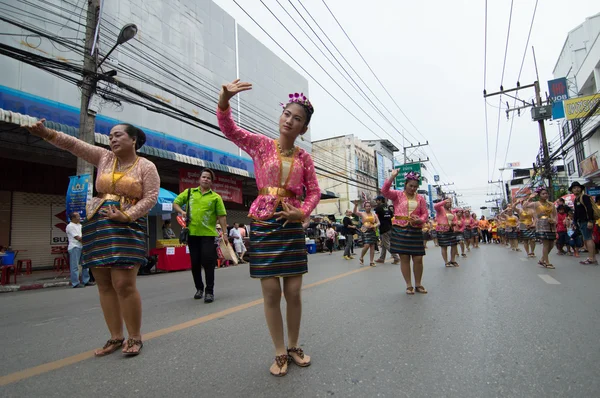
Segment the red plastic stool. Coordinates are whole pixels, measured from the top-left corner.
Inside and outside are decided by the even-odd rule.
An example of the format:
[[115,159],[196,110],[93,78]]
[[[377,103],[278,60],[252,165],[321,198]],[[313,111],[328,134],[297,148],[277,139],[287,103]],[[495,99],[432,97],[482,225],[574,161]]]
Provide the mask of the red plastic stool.
[[66,269],[66,264],[64,259],[62,258],[55,258],[54,260],[54,264],[53,268],[55,272],[63,272],[63,269]]
[[24,264],[26,268],[26,274],[28,275],[32,273],[32,263],[31,259],[23,259],[17,261],[17,265],[16,268],[19,273],[22,273],[22,268]]
[[1,266],[2,270],[1,269],[0,284],[4,285],[10,282],[10,269],[12,269],[14,274],[14,283],[17,284],[17,273],[14,265],[3,265]]

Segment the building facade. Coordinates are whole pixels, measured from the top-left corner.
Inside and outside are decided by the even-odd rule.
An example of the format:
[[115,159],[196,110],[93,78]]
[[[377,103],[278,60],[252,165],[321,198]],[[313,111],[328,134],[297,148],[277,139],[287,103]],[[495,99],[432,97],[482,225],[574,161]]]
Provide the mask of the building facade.
[[[238,78],[253,83],[253,90],[242,94],[231,103],[234,117],[244,128],[277,138],[281,102],[286,102],[289,92],[302,92],[308,95],[308,81],[237,24],[233,18],[211,1],[167,0],[150,4],[142,0],[133,0],[128,2],[101,2],[99,34],[96,44],[100,60],[115,43],[121,27],[128,23],[137,24],[138,32],[134,39],[118,47],[102,65],[101,73],[114,71],[119,81],[145,94],[143,98],[108,83],[98,82],[98,95],[91,103],[96,112],[95,144],[107,147],[109,130],[118,123],[131,123],[141,128],[147,134],[147,143],[139,152],[155,163],[161,176],[161,187],[178,193],[183,173],[207,167],[214,169],[218,175],[237,183],[223,189],[234,190],[237,200],[226,203],[229,222],[250,222],[246,217],[249,204],[257,194],[252,160],[219,132],[215,114],[217,98],[222,84]],[[76,84],[12,57],[0,55],[0,180],[0,245],[27,251],[27,257],[32,259],[34,268],[51,266],[59,245],[65,246],[65,199],[69,178],[77,173],[75,157],[31,136],[18,125],[45,117],[50,127],[78,137],[81,91]],[[15,23],[2,23],[6,35],[0,35],[0,42],[17,50],[76,67],[82,66],[86,11],[84,7],[69,13],[60,0],[49,0],[44,7],[18,3],[2,16]],[[177,111],[177,118],[149,109],[156,106],[156,101]],[[159,235],[161,220],[150,216],[150,237]],[[311,152],[310,130],[298,145]],[[36,27],[43,35],[34,39],[31,31],[16,25]],[[75,43],[67,46],[46,37],[68,39]],[[124,100],[127,96],[139,99],[137,105]],[[81,80],[81,76],[66,72],[72,79]]]

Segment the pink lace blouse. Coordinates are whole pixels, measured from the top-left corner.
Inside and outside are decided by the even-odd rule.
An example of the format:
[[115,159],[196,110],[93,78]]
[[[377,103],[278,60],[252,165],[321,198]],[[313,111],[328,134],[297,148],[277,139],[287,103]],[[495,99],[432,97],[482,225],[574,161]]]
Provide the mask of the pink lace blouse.
[[57,131],[55,136],[48,141],[57,147],[68,151],[80,158],[94,165],[97,169],[95,184],[98,196],[91,199],[87,206],[86,216],[89,220],[98,210],[107,199],[102,196],[106,194],[120,195],[128,200],[121,200],[121,210],[133,220],[146,215],[152,208],[156,204],[160,187],[160,180],[155,164],[141,156],[133,167],[114,183],[113,172],[116,161],[116,156],[112,151],[86,143],[76,138]]
[[[292,164],[286,181],[282,184],[281,180],[282,166],[282,159],[277,146],[277,141],[263,135],[249,132],[237,126],[231,115],[231,107],[224,111],[217,109],[217,116],[220,128],[224,135],[250,155],[253,160],[257,186],[259,191],[264,188],[283,188],[294,193],[296,197],[286,197],[270,194],[260,194],[251,205],[249,213],[250,218],[262,220],[271,218],[277,207],[282,202],[288,203],[298,208],[308,217],[320,200],[320,191],[313,161],[309,153],[300,148],[296,147],[291,159]],[[306,188],[306,195],[303,203],[298,199],[303,193],[303,188]]]
[[428,220],[429,216],[426,201],[422,195],[416,194],[417,206],[415,210],[409,215],[409,203],[407,196],[402,191],[391,189],[392,180],[391,178],[386,180],[381,189],[382,196],[392,200],[394,207],[394,218],[392,222],[394,225],[405,226],[409,224],[409,220],[395,218],[398,217],[408,217],[414,215],[418,216],[425,224]]

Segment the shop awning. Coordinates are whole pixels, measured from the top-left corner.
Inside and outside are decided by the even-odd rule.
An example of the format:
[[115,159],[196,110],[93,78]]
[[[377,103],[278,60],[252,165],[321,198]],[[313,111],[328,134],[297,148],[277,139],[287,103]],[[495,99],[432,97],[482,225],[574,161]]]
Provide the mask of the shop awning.
[[[161,149],[145,146],[138,151],[144,154],[204,168],[204,167],[224,172],[251,178],[255,177],[253,172],[192,157]],[[30,125],[36,123],[38,119],[34,117],[0,109],[0,121],[18,125]],[[78,129],[71,126],[47,120],[44,124],[49,128],[66,133],[74,137],[78,137]],[[95,133],[95,140],[96,144],[107,146],[109,145],[108,136],[100,133]]]

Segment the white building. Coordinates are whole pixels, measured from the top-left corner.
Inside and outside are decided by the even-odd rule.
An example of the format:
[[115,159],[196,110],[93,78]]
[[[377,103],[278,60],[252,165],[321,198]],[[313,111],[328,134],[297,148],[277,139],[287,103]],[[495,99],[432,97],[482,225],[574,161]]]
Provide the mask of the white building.
[[[568,34],[564,45],[553,72],[554,78],[567,78],[568,93],[571,100],[564,101],[564,107],[567,117],[561,120],[561,144],[566,152],[564,156],[564,163],[569,181],[578,180],[591,186],[600,181],[600,173],[598,169],[597,154],[600,149],[600,134],[597,134],[600,124],[600,111],[587,120],[581,117],[589,111],[600,98],[599,90],[600,86],[600,13],[588,18],[580,25],[571,30]],[[580,111],[577,115],[576,109]]]

